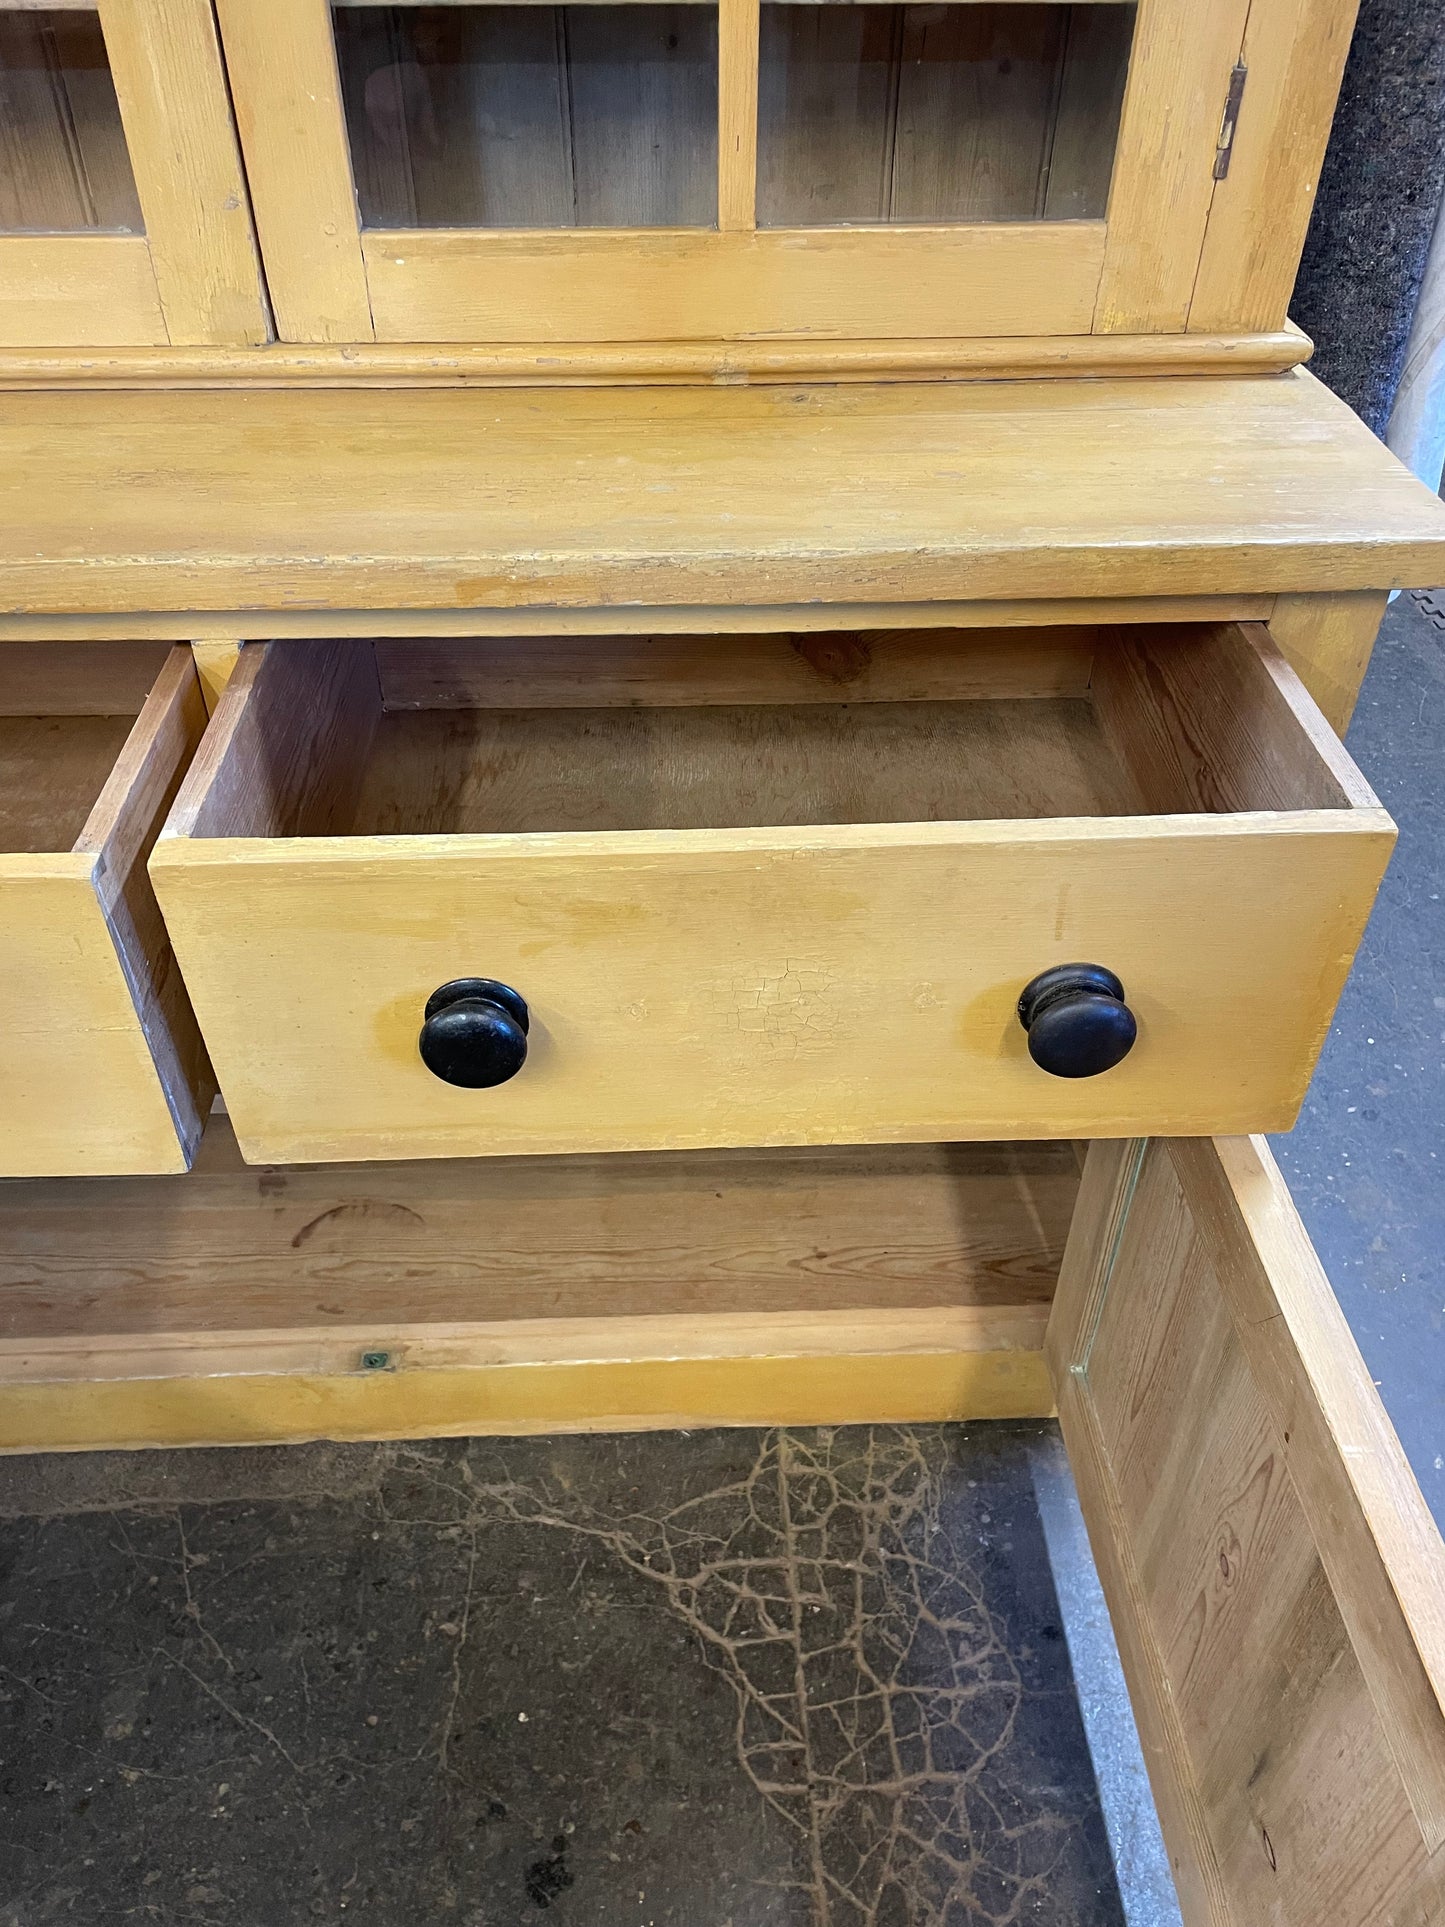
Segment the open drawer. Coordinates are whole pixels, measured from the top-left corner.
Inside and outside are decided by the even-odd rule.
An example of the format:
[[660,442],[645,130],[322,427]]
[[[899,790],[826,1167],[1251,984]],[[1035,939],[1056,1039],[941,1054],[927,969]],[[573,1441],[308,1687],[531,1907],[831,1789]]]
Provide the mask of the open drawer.
[[213,1090],[204,1053],[150,885],[145,861],[205,726],[205,710],[189,649],[158,644],[16,644],[0,649],[0,1167],[0,1175],[180,1172],[188,1167]]
[[1263,1143],[1199,1139],[1091,1145],[1081,1176],[1069,1145],[913,1146],[247,1170],[219,1116],[185,1185],[145,1179],[12,1183],[0,1198],[0,1446],[19,1449],[1000,1417],[1046,1413],[1055,1400],[1121,1650],[1186,1921],[1196,1927],[1432,1927],[1445,1915],[1445,1552],[1353,1340]]
[[[1192,1133],[1286,1128],[1294,1119],[1390,851],[1394,827],[1263,630],[1222,625],[1149,629],[444,643],[249,644],[151,859],[152,876],[246,1158],[274,1161],[750,1145]],[[1042,972],[1082,962],[1106,973],[1051,1004],[1026,1035],[1019,997]]]

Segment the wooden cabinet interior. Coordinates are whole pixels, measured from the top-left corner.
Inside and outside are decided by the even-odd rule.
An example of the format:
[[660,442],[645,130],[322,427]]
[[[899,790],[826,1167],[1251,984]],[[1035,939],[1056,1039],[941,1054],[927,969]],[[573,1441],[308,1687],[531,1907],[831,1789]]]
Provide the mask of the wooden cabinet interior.
[[238,686],[231,740],[218,733],[181,800],[191,836],[423,835],[665,830],[1366,808],[1375,800],[1320,729],[1302,728],[1291,692],[1303,693],[1259,629],[1186,627],[1021,632],[1001,651],[988,632],[924,631],[834,635],[500,641],[273,643],[247,667],[249,702]]
[[0,854],[72,851],[81,840],[115,764],[169,652],[165,644],[133,643],[121,645],[87,644],[70,649],[42,644],[23,645],[0,653]]
[[758,221],[761,226],[1103,219],[1106,210],[1135,16],[1133,5],[966,4],[928,5],[810,4],[765,4],[761,11],[758,118]]
[[98,12],[83,10],[8,10],[0,6],[0,233],[92,231],[143,232],[143,221]]
[[[316,1386],[333,1409],[319,1424],[334,1437],[452,1429],[486,1430],[488,1410],[504,1430],[606,1423],[831,1421],[854,1416],[1026,1416],[1050,1409],[1041,1346],[1079,1177],[1072,1146],[1058,1144],[902,1147],[255,1169],[241,1163],[227,1119],[215,1116],[185,1186],[153,1181],[15,1184],[7,1189],[0,1241],[0,1447],[19,1445],[63,1380],[87,1377],[100,1406],[74,1410],[71,1441],[158,1442],[168,1428],[172,1443],[317,1436]],[[390,1424],[374,1408],[397,1400]]]
[[145,864],[149,851],[204,727],[204,706],[188,650],[149,643],[89,643],[70,647],[24,644],[0,652],[0,1086],[0,1174],[182,1171],[193,1153],[214,1088],[193,1015],[181,985]]
[[[362,226],[381,228],[714,226],[718,211],[718,9],[687,2],[679,5],[341,6],[332,9],[340,80]],[[762,8],[756,84],[758,224],[763,226],[1103,219],[1116,144],[1135,12],[1131,4],[985,4],[944,5],[769,4]]]
[[712,226],[717,206],[717,9],[703,4],[339,7],[334,9],[338,64],[362,225],[385,228]]

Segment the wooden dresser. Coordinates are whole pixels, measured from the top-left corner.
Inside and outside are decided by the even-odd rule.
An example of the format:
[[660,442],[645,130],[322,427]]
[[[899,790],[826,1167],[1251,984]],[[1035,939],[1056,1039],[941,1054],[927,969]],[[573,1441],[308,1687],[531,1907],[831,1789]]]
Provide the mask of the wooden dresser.
[[1392,847],[1395,829],[1341,743],[1389,591],[1445,580],[1445,511],[1308,372],[1285,310],[1353,15],[1339,0],[943,5],[337,6],[294,0],[111,0],[67,11],[0,5],[0,1186],[0,1446],[21,1449],[1059,1414],[1113,1614],[1188,1927],[1429,1927],[1445,1918],[1445,1551],[1262,1137],[1295,1119]]

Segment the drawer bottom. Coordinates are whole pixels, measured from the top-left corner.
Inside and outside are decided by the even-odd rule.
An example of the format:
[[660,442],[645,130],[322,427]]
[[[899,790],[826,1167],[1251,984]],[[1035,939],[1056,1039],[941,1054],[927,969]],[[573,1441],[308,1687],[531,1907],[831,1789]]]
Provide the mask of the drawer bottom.
[[1078,1162],[1069,1144],[940,1145],[262,1168],[242,1163],[227,1118],[215,1116],[184,1188],[151,1179],[15,1183],[0,1201],[0,1449],[12,1451],[680,1427],[1044,1416],[1054,1405],[1043,1360],[1044,1333],[1078,1187]]

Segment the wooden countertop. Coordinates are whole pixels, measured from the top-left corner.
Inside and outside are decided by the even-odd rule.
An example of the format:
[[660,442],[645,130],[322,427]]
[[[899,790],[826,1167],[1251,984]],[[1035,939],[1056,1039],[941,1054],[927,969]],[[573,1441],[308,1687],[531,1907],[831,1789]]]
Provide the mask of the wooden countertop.
[[1319,382],[1301,369],[1277,376],[775,387],[37,392],[0,397],[0,613],[362,609],[435,610],[1213,595],[1425,586],[1445,580],[1445,510]]

